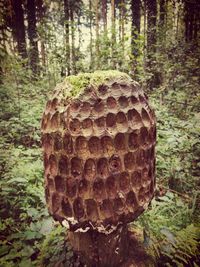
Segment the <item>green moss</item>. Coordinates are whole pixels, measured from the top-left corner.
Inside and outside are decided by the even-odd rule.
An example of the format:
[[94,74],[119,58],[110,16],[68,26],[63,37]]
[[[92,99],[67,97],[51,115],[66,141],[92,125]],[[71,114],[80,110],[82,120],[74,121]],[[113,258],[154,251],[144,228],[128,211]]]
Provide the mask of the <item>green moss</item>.
[[[68,91],[64,93],[68,94],[65,96],[74,97],[74,98],[81,94],[84,90],[84,89],[90,85],[97,87],[102,84],[111,79],[116,78],[120,79],[121,78],[130,78],[127,74],[116,70],[110,70],[106,71],[96,71],[93,73],[81,73],[77,75],[73,75],[66,77],[64,83],[66,83],[68,85],[67,87]],[[69,90],[69,87],[68,86],[72,87]]]

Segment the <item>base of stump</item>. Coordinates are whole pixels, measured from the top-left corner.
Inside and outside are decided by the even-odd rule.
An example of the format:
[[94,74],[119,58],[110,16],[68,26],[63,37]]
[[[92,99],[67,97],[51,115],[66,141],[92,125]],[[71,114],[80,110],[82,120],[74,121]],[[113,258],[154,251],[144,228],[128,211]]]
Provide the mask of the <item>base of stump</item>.
[[69,232],[68,237],[75,253],[79,258],[81,263],[83,266],[92,267],[141,267],[156,266],[153,260],[147,253],[144,248],[143,244],[139,240],[137,234],[129,230],[127,226],[120,226],[117,230],[112,233],[107,235],[99,232],[90,230],[87,232]]

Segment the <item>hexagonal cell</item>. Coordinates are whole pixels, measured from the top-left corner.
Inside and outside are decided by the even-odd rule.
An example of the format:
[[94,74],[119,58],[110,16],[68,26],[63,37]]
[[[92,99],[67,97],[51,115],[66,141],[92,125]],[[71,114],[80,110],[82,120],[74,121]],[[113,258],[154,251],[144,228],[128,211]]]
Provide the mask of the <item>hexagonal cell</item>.
[[115,150],[112,138],[108,136],[105,136],[101,138],[101,144],[103,149],[103,153],[107,156],[111,156],[115,151]]
[[114,212],[118,214],[120,214],[124,212],[124,207],[125,209],[124,204],[124,200],[121,198],[118,198],[114,199],[114,205],[113,209],[114,207]]
[[48,175],[47,176],[47,185],[50,191],[53,191],[54,189],[54,182],[53,178]]
[[79,197],[75,199],[73,205],[74,214],[77,219],[79,219],[83,217],[84,215],[84,208],[82,199]]
[[75,157],[71,159],[71,172],[72,176],[76,177],[80,177],[80,175],[82,175],[83,168],[82,164],[82,160],[80,158],[76,157]]
[[73,143],[72,139],[70,135],[66,133],[63,138],[63,147],[66,153],[68,154],[72,154],[73,152]]
[[119,97],[120,96],[122,92],[120,84],[116,82],[113,83],[111,88],[113,97]]
[[54,192],[53,191],[51,198],[52,212],[55,213],[59,210],[60,206],[61,198],[58,193]]
[[62,137],[61,133],[57,132],[54,134],[54,150],[57,151],[61,150],[62,148]]
[[67,175],[69,172],[68,160],[67,156],[63,155],[61,155],[59,162],[59,173],[62,175]]
[[80,109],[80,114],[81,118],[84,118],[89,117],[91,111],[91,107],[89,102],[83,102]]
[[49,134],[44,134],[42,137],[42,145],[44,149],[45,152],[49,155],[51,152],[52,154],[54,143],[53,137]]
[[129,148],[132,150],[134,150],[138,148],[139,144],[139,136],[137,131],[134,131],[130,133],[129,136],[128,140]]
[[58,172],[57,160],[55,156],[56,155],[51,154],[49,158],[49,164],[50,172],[52,176],[56,176]]
[[144,187],[141,187],[140,191],[139,189],[138,199],[141,205],[142,205],[146,202],[145,195],[145,191],[146,191]]
[[81,101],[77,99],[73,101],[70,105],[70,114],[74,115],[74,116],[78,114],[80,110],[81,102]]
[[96,165],[94,160],[93,159],[89,159],[85,162],[84,169],[84,176],[87,180],[91,181],[95,178],[96,174]]
[[119,173],[121,171],[122,167],[121,160],[119,156],[117,155],[113,155],[109,160],[109,166],[111,173]]
[[104,108],[105,110],[104,104],[102,99],[98,98],[98,100],[97,98],[94,104],[93,111],[94,111],[93,114],[96,115],[101,116],[104,112]]
[[91,137],[88,142],[89,149],[91,154],[96,155],[96,156],[102,153],[102,148],[100,139],[97,137]]
[[143,122],[146,127],[150,127],[151,123],[151,121],[149,115],[145,109],[143,107],[142,109],[142,118]]
[[51,108],[51,100],[48,100],[46,104],[45,112],[46,110],[46,112],[50,112]]
[[139,94],[139,99],[141,104],[142,102],[142,104],[146,103],[146,99],[143,95]]
[[63,213],[66,217],[72,217],[72,208],[70,203],[66,197],[65,196],[62,200],[61,204],[61,208]]
[[128,128],[128,124],[126,116],[123,112],[119,112],[118,114],[117,112],[116,119],[118,131],[123,132],[127,132]]
[[132,109],[128,111],[128,118],[129,124],[132,128],[137,129],[138,129],[142,126],[143,126],[142,120],[140,115],[138,111],[136,109]]
[[128,99],[127,97],[123,96],[119,97],[119,101],[118,99],[121,108],[123,109],[127,108],[129,104]]
[[126,153],[124,157],[124,161],[125,169],[132,170],[134,169],[135,165],[135,158],[133,153],[131,152],[127,152],[129,153]]
[[140,150],[137,150],[135,154],[136,166],[144,166],[145,162],[144,151],[142,149],[138,149]]
[[129,191],[130,187],[130,178],[128,172],[122,172],[119,176],[119,186],[122,191],[125,192]]
[[102,98],[106,98],[107,94],[108,94],[109,88],[107,85],[103,84],[101,85],[99,85],[98,90],[99,96]]
[[74,198],[76,196],[77,188],[77,182],[78,181],[74,180],[74,178],[68,177],[66,181],[66,195],[70,198]]
[[77,138],[75,142],[75,145],[77,153],[78,154],[79,154],[86,157],[89,153],[88,147],[88,143],[86,138],[82,136],[81,136],[77,137]]
[[140,145],[146,146],[148,144],[149,134],[148,129],[145,127],[141,127],[140,132]]
[[109,198],[115,198],[117,194],[117,177],[112,175],[108,177],[105,184],[106,186],[106,190]]
[[96,221],[99,219],[97,205],[96,201],[92,199],[87,199],[86,201],[85,199],[86,211],[87,215],[91,221],[95,222]]
[[106,125],[107,127],[111,127],[111,128],[115,126],[116,122],[116,118],[115,114],[111,113],[108,113],[106,119]]
[[87,193],[89,185],[88,181],[86,179],[82,179],[79,181],[78,188],[79,195],[85,195],[83,194]]
[[93,186],[93,196],[97,201],[101,201],[106,198],[105,187],[103,180],[103,179],[98,178],[94,181]]
[[101,205],[100,206],[100,211],[104,218],[109,218],[113,216],[113,208],[112,201],[108,199],[104,199]]
[[43,131],[47,129],[47,114],[46,116],[44,112],[43,115],[41,124],[41,128]]
[[117,102],[115,98],[113,97],[108,97],[107,100],[107,108],[112,111],[112,112],[117,110],[118,108]]
[[131,99],[130,97],[132,105],[134,106],[138,104],[139,102],[138,98],[135,96],[131,96]]
[[92,120],[87,118],[88,119],[84,119],[82,122],[82,131],[84,136],[90,136],[93,132],[93,124]]
[[135,189],[139,189],[141,186],[142,179],[141,174],[142,173],[138,170],[139,171],[134,171],[131,175],[131,179],[132,187]]
[[131,191],[127,194],[126,201],[127,206],[132,207],[130,208],[135,209],[137,205],[137,200],[135,195],[133,191]]
[[120,83],[122,93],[127,96],[130,96],[132,94],[132,90],[131,86],[126,84],[127,83]]
[[142,178],[143,186],[150,183],[151,180],[150,179],[148,173],[149,171],[147,167],[145,167],[144,169],[143,167],[142,174]]
[[106,121],[105,117],[101,117],[97,119],[96,119],[94,123],[94,130],[96,135],[100,135],[104,134],[106,127]]
[[79,120],[75,118],[76,119],[72,119],[69,123],[69,129],[71,133],[71,134],[76,135],[80,133],[81,128],[81,124]]
[[108,161],[106,158],[100,158],[97,163],[97,170],[98,176],[102,177],[103,178],[107,178],[109,176],[109,172]]
[[118,133],[115,137],[114,142],[116,151],[126,151],[126,142],[125,135],[122,133]]
[[55,183],[55,187],[56,191],[61,192],[65,192],[65,181],[64,177],[57,175],[57,177],[56,175],[54,179]]
[[50,123],[52,129],[56,129],[56,131],[59,127],[60,123],[60,118],[59,113],[57,110],[53,115],[50,120],[51,121],[51,125]]

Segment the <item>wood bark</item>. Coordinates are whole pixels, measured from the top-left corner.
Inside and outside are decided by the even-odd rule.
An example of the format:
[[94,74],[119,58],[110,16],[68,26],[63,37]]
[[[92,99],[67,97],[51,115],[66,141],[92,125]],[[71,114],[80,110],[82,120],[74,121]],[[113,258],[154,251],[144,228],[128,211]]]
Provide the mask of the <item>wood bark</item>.
[[38,36],[37,37],[36,18],[36,11],[35,0],[27,0],[27,6],[28,24],[28,34],[30,45],[29,60],[30,58],[30,66],[32,70],[33,74],[39,74],[39,59],[38,44],[37,40]]
[[12,0],[12,6],[14,15],[13,18],[13,27],[14,39],[16,40],[17,44],[17,50],[19,54],[23,59],[27,58],[26,42],[25,35],[24,15],[24,11],[22,5],[22,0]]

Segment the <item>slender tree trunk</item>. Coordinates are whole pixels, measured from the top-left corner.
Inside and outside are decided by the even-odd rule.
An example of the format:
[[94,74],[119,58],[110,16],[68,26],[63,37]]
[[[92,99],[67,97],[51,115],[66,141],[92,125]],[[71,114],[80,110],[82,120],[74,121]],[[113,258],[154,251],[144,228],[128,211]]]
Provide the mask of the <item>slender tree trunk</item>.
[[107,0],[102,0],[102,12],[103,22],[104,34],[108,33],[107,32]]
[[17,50],[23,59],[27,58],[26,44],[25,33],[24,17],[24,13],[22,5],[22,0],[12,0],[12,5],[14,13],[13,31],[15,39],[17,43]]
[[111,39],[112,37],[111,44],[112,47],[111,48],[112,64],[113,68],[117,67],[116,66],[115,57],[115,52],[116,36],[116,30],[115,15],[115,0],[111,0],[111,26],[112,30]]
[[30,66],[32,70],[33,74],[39,74],[39,57],[38,46],[37,37],[36,18],[36,11],[35,0],[27,0],[27,6],[28,24],[28,35],[30,43],[30,51],[29,55],[30,59]]
[[98,69],[99,67],[99,51],[100,53],[99,48],[99,0],[95,0],[95,23],[96,39],[96,65]]
[[66,59],[67,75],[70,75],[70,47],[69,30],[69,0],[64,0],[64,9],[65,25],[65,51],[66,51],[65,53]]
[[126,12],[125,1],[123,0],[121,0],[121,34],[122,50],[124,55],[125,43],[125,20]]
[[139,54],[139,50],[136,41],[140,32],[140,0],[132,0],[131,3],[131,12],[132,10],[131,17],[132,26],[131,29],[131,47],[133,59],[132,70],[134,72],[136,71],[137,59],[137,58]]
[[156,28],[157,10],[157,5],[156,0],[150,0],[148,1],[147,2],[147,21],[148,25],[147,38],[147,49],[148,53],[155,53],[156,51]]
[[74,12],[74,8],[72,4],[70,7],[70,12],[71,28],[71,70],[72,74],[76,74],[76,70],[75,53],[75,29]]
[[92,71],[93,61],[93,41],[92,26],[92,4],[91,0],[89,0],[89,9],[90,13],[89,16],[89,20],[90,36],[90,68]]
[[[45,27],[44,16],[45,18],[45,10],[43,6],[44,5],[43,0],[37,0],[37,6],[36,6],[38,10],[38,19],[40,23],[41,26],[44,27]],[[40,35],[39,37],[40,39],[41,49],[40,47],[41,58],[42,66],[43,66],[45,70],[46,68],[46,52],[45,41],[45,37],[44,35]]]

